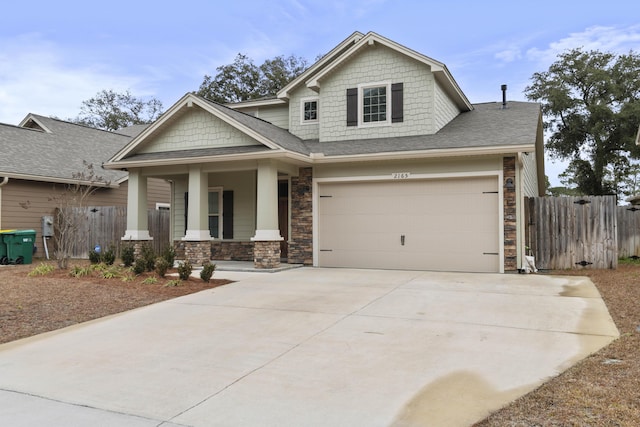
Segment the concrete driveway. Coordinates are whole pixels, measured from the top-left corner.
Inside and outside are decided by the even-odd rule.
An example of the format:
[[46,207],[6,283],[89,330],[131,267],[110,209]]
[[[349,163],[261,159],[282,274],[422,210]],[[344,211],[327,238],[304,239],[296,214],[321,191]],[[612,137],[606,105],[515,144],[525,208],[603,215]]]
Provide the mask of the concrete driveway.
[[236,283],[58,331],[0,346],[0,419],[3,425],[128,426],[441,426],[470,425],[617,338],[618,332],[594,285],[587,278],[569,277],[302,268],[273,274],[218,272],[215,277],[234,279]]

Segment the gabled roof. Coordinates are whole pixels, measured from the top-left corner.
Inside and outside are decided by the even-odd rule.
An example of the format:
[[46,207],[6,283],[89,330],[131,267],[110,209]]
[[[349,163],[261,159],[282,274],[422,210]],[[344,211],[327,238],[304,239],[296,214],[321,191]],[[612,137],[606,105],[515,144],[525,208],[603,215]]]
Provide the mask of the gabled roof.
[[473,107],[445,65],[438,61],[397,43],[374,32],[364,34],[356,31],[308,69],[278,92],[277,97],[281,99],[288,99],[292,90],[303,84],[315,91],[319,91],[321,80],[339,68],[347,61],[363,49],[378,44],[394,50],[415,60],[429,66],[435,77],[445,91],[454,101],[461,110],[469,110]]
[[120,128],[115,132],[119,134],[128,136],[132,138],[137,136],[149,126],[149,124],[138,124],[136,125],[131,125],[124,128]]
[[308,154],[308,150],[301,139],[281,128],[263,120],[246,114],[191,93],[187,93],[156,121],[142,132],[127,145],[113,156],[106,166],[113,167],[124,167],[128,163],[147,160],[183,159],[193,157],[189,155],[185,156],[187,151],[198,151],[196,150],[179,150],[167,152],[161,154],[137,153],[136,149],[162,130],[195,105],[199,107],[260,143],[254,146],[230,148],[223,150],[215,148],[205,149],[199,153],[233,154],[270,153],[289,153],[295,156]]
[[19,126],[0,124],[0,176],[7,176],[11,178],[51,182],[76,182],[72,175],[84,171],[85,167],[83,161],[93,164],[96,174],[102,176],[109,181],[111,186],[116,186],[127,177],[126,172],[105,170],[99,166],[131,140],[130,136],[96,129],[34,114],[28,114]]
[[306,70],[299,76],[293,80],[277,93],[277,97],[280,99],[288,99],[291,91],[298,86],[302,84],[318,72],[323,69],[346,51],[351,48],[360,40],[364,37],[363,33],[356,31],[340,43],[328,53],[322,56],[319,60]]

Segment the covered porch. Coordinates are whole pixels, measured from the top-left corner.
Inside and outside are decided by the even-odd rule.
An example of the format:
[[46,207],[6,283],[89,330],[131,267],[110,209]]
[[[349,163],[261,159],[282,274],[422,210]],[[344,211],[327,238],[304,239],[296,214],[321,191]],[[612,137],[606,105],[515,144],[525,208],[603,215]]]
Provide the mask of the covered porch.
[[[310,256],[301,254],[300,244],[310,239],[311,227],[300,226],[308,215],[302,211],[310,208],[310,204],[299,203],[302,198],[310,198],[311,171],[290,162],[267,158],[248,161],[196,163],[163,167],[133,168],[129,170],[129,183],[127,229],[123,239],[140,244],[151,239],[147,222],[146,190],[148,177],[161,177],[171,183],[171,239],[178,258],[199,266],[211,260],[252,262],[255,269],[277,269],[284,263],[305,264],[305,260],[310,261]],[[299,231],[308,228],[308,237]],[[297,234],[297,241],[291,238]]]

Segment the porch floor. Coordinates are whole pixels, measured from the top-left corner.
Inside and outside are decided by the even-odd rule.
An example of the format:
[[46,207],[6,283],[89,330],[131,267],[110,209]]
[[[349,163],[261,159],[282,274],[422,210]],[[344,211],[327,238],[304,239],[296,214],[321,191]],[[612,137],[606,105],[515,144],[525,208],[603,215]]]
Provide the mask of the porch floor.
[[247,272],[265,272],[270,273],[283,271],[302,267],[304,264],[295,264],[281,263],[279,267],[270,269],[257,269],[252,261],[237,261],[215,260],[211,260],[211,263],[216,264],[216,271],[224,271]]

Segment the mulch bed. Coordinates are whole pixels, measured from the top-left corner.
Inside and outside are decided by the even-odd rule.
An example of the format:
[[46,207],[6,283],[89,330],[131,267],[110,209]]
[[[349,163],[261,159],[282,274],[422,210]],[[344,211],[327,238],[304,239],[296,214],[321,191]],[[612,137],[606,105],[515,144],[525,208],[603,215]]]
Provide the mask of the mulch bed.
[[[160,278],[154,273],[145,273],[128,282],[118,278],[105,279],[96,276],[70,277],[68,270],[55,270],[42,276],[29,277],[28,273],[38,266],[37,262],[31,265],[5,266],[0,267],[0,344],[61,328],[185,295],[227,284],[229,280],[217,280],[212,278],[208,284],[199,278],[191,277],[177,286],[164,286],[171,280],[177,279],[174,270],[170,270],[164,278]],[[142,283],[149,277],[156,277],[156,283]],[[86,262],[72,262],[71,266],[88,266]]]

